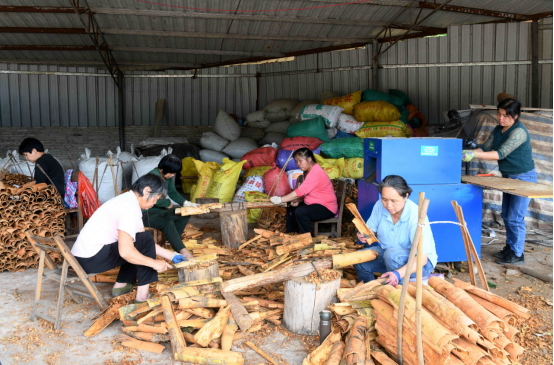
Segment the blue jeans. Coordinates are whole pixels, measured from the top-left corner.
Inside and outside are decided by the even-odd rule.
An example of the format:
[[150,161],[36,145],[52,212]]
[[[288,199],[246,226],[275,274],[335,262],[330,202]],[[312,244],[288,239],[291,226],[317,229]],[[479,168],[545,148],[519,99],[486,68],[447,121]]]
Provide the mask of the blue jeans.
[[[517,257],[521,257],[524,251],[524,247],[526,235],[526,229],[525,218],[529,204],[531,199],[505,193],[503,193],[502,208],[501,216],[504,222],[506,230],[506,244],[508,244]],[[503,175],[503,177],[524,181],[537,183],[537,177],[535,169],[522,174],[514,175]]]
[[[374,260],[354,265],[355,270],[360,281],[366,283],[375,279],[374,272],[382,273],[395,271],[407,264],[409,256],[410,250],[399,248],[391,248],[384,250],[376,243],[373,244],[364,249],[371,249],[378,252],[379,256]],[[426,263],[423,267],[423,276],[427,276],[431,274],[434,268],[428,259]],[[413,273],[410,278],[415,278],[417,273]],[[399,282],[403,284],[403,277]]]

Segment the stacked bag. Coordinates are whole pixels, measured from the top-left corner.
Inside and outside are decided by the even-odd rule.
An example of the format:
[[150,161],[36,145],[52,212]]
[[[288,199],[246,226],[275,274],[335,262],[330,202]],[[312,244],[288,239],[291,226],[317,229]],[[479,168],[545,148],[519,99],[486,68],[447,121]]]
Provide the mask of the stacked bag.
[[261,145],[276,143],[278,146],[285,137],[288,128],[291,123],[291,119],[299,103],[298,101],[290,99],[279,99],[271,101],[263,110],[253,112],[247,115],[246,120],[246,125],[249,130],[248,134],[255,133],[257,137],[261,136],[257,141]]

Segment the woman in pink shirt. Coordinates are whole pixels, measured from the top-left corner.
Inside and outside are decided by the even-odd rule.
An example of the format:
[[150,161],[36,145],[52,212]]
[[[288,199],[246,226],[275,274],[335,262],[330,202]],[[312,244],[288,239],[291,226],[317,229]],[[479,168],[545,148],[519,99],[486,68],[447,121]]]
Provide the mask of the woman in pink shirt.
[[332,183],[328,176],[322,168],[316,161],[313,152],[307,148],[301,148],[296,151],[293,156],[300,170],[304,171],[304,180],[301,186],[289,194],[282,197],[273,197],[269,200],[275,204],[279,204],[287,202],[291,202],[291,206],[287,208],[287,233],[294,232],[309,233],[313,234],[312,222],[328,219],[336,216],[338,209],[338,204]]

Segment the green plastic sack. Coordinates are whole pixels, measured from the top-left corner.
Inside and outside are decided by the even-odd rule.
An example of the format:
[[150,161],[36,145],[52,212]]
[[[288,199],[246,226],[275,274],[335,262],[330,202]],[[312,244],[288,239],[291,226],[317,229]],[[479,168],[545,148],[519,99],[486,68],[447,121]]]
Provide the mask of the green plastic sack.
[[415,118],[410,119],[407,124],[408,124],[413,128],[417,128],[421,126],[421,120],[419,118]]
[[400,109],[400,119],[404,124],[408,124],[409,111],[405,108],[404,107],[401,111]]
[[307,120],[297,123],[292,124],[288,127],[287,132],[287,137],[313,137],[325,142],[330,140],[329,139],[325,126],[325,123],[322,117],[318,117],[313,119]]
[[404,107],[404,103],[403,103],[402,99],[396,96],[387,94],[386,93],[370,89],[367,89],[362,92],[362,96],[361,98],[362,102],[365,101],[385,101],[391,104],[400,109]]
[[408,96],[408,95],[401,91],[396,89],[389,89],[389,94],[393,96],[399,97],[402,101],[403,105],[409,104],[412,103],[412,102]]
[[363,140],[359,138],[342,138],[338,139],[334,139],[321,145],[321,151],[324,156],[333,159],[346,158],[344,159],[363,157],[364,149],[363,144]]

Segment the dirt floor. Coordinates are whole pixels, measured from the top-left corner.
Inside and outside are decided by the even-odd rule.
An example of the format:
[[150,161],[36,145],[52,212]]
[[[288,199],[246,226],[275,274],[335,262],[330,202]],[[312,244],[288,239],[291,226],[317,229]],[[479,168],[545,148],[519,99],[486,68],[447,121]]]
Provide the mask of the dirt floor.
[[[51,324],[41,320],[31,322],[31,315],[37,270],[30,269],[19,273],[0,272],[0,365],[15,364],[127,364],[168,364],[179,363],[170,359],[170,345],[165,343],[166,349],[160,355],[124,348],[114,343],[113,337],[122,331],[120,322],[115,322],[98,335],[90,339],[82,336],[92,322],[92,318],[100,311],[90,299],[78,305],[66,299],[62,328],[54,332]],[[491,290],[497,294],[508,297],[532,309],[534,315],[528,320],[520,323],[525,346],[527,350],[523,364],[552,364],[553,285],[524,274],[507,276],[505,268],[495,263],[493,255],[503,247],[505,238],[497,231],[497,241],[482,247],[482,260],[488,281],[497,287]],[[316,346],[317,336],[296,336],[281,327],[275,329],[272,324],[267,330],[251,334],[248,338],[280,364],[300,365],[306,354]],[[527,243],[526,265],[552,271],[552,247]],[[246,364],[269,363],[244,344],[232,349],[243,353]],[[44,281],[42,298],[55,301],[58,289],[57,283]],[[219,220],[203,220],[194,217],[190,222],[200,228],[204,226],[219,228]],[[452,277],[469,281],[466,264],[451,271]],[[107,299],[110,295],[111,284],[97,284]],[[209,233],[203,237],[220,238],[218,233]],[[529,235],[528,239],[545,240],[542,236]],[[483,243],[492,240],[483,237]]]

